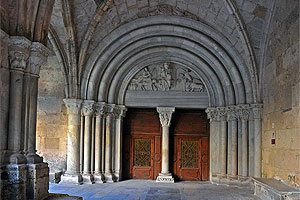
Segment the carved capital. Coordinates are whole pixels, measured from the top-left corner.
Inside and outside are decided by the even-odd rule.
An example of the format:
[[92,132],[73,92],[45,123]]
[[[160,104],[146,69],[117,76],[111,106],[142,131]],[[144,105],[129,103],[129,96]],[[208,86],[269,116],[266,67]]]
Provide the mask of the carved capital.
[[171,122],[172,115],[175,111],[175,107],[157,107],[157,111],[159,114],[159,116],[162,127],[169,127]]
[[42,44],[38,42],[33,42],[30,47],[30,56],[28,61],[30,73],[35,76],[39,76],[41,66],[43,66],[47,61],[47,59],[50,53],[50,50]]
[[82,114],[85,116],[89,116],[93,115],[94,111],[94,107],[95,103],[93,100],[84,100],[82,106]]
[[125,117],[127,109],[124,105],[117,105],[115,108],[115,118],[117,119],[121,119]]
[[249,120],[250,112],[250,106],[248,104],[244,104],[242,105],[238,105],[238,115],[240,120],[244,120],[248,121]]
[[215,121],[219,121],[219,115],[217,109],[218,108],[214,108],[210,107],[205,110],[205,111],[207,114],[208,119],[210,119],[210,122]]
[[226,121],[227,119],[227,112],[226,107],[217,107],[217,110],[219,118],[221,121]]
[[81,108],[82,104],[83,101],[79,99],[63,99],[64,102],[67,109],[68,114],[75,114],[80,115]]
[[106,117],[109,116],[114,117],[115,111],[115,106],[117,105],[113,104],[107,104],[106,106],[105,113]]
[[98,116],[103,116],[105,114],[106,104],[105,102],[97,102],[95,105],[95,115]]
[[29,46],[30,48],[31,43],[29,40],[24,37],[18,36],[11,36],[10,41],[9,49],[9,53],[10,69],[19,71],[24,72],[30,52]]
[[263,104],[252,104],[251,106],[253,114],[253,118],[256,119],[262,119],[263,111]]
[[238,110],[236,106],[228,106],[226,107],[227,115],[227,121],[233,121],[238,120]]

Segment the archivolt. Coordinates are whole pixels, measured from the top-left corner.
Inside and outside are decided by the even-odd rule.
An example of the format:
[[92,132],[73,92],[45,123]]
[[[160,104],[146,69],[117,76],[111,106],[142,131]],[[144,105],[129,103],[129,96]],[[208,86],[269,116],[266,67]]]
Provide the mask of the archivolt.
[[210,106],[219,106],[248,103],[253,103],[256,89],[251,86],[257,86],[251,82],[251,76],[254,70],[249,70],[241,57],[224,36],[205,24],[187,18],[172,16],[153,16],[134,21],[121,26],[112,32],[98,44],[98,46],[87,62],[81,83],[81,97],[84,99],[93,99],[99,101],[105,101],[109,103],[124,104],[124,98],[125,90],[130,79],[136,73],[142,68],[150,64],[161,62],[176,62],[185,65],[197,73],[202,79],[205,84],[210,96]]

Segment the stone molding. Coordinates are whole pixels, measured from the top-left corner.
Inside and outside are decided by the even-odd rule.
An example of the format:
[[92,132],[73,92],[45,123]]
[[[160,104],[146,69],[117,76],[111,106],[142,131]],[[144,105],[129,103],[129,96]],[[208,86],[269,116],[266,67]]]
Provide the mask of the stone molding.
[[19,36],[11,36],[10,38],[9,53],[10,69],[13,70],[24,72],[25,69],[27,65],[27,63],[28,57],[29,59],[31,40],[30,42],[27,38]]
[[67,113],[70,114],[75,114],[80,115],[82,104],[83,101],[80,99],[63,99],[63,101],[64,103],[67,108]]
[[172,114],[175,112],[175,107],[157,107],[157,111],[159,114],[160,122],[163,128],[164,127],[169,127],[171,123]]
[[41,66],[42,66],[47,63],[47,59],[50,53],[50,50],[41,43],[37,42],[33,42],[31,45],[30,50],[30,56],[28,62],[30,69],[30,73],[34,76],[39,76]]
[[106,107],[106,103],[104,102],[96,102],[94,107],[95,109],[95,116],[100,116],[100,117],[104,115],[105,113]]
[[256,119],[262,119],[263,111],[263,104],[251,104],[251,106],[253,114],[253,118]]
[[120,120],[124,118],[126,114],[127,108],[123,105],[117,105],[115,108],[115,118]]
[[94,114],[95,108],[94,110],[95,106],[94,108],[95,104],[95,101],[91,100],[84,100],[82,104],[82,115],[86,116],[90,116]]

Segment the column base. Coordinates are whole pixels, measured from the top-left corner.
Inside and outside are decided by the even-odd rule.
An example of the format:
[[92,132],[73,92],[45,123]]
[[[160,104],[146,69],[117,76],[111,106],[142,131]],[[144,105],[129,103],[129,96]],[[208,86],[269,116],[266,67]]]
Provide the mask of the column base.
[[95,182],[94,181],[94,177],[90,174],[83,174],[82,177],[82,182],[85,184],[94,184]]
[[110,183],[116,182],[115,177],[112,173],[106,173],[104,174],[105,180],[105,182]]
[[27,163],[32,164],[43,163],[43,158],[38,155],[35,153],[30,153],[26,155],[27,161]]
[[83,179],[81,174],[77,174],[65,173],[62,177],[61,175],[61,179],[60,183],[70,183],[81,184],[83,183]]
[[28,178],[27,183],[28,181],[27,190],[27,198],[30,199],[44,199],[48,197],[49,195],[48,191],[49,187],[49,168],[47,163],[40,163],[36,164],[28,164],[27,167],[28,174],[27,176]]
[[94,176],[94,182],[97,183],[104,183],[105,179],[104,175],[101,173],[96,173],[92,176]]
[[27,159],[26,158],[23,154],[19,153],[16,153],[12,154],[9,158],[10,165],[11,164],[25,164],[27,163]]
[[159,173],[159,176],[157,177],[156,182],[170,183],[174,183],[174,178],[173,178],[171,173]]

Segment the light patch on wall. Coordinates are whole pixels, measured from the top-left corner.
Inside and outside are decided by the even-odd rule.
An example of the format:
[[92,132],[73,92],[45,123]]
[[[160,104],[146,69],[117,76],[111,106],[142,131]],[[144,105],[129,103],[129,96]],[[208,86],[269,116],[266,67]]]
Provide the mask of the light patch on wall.
[[45,148],[48,149],[59,149],[59,138],[45,138]]

